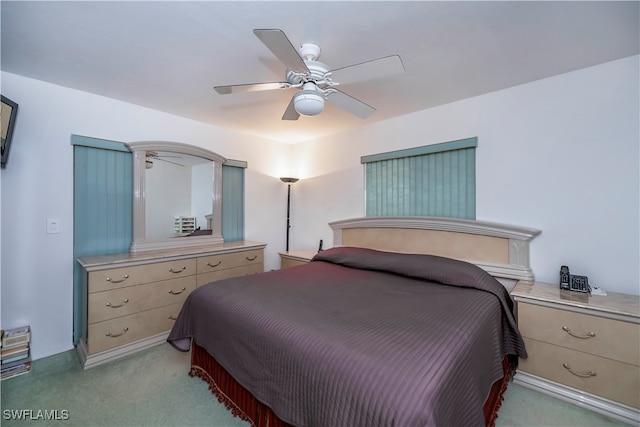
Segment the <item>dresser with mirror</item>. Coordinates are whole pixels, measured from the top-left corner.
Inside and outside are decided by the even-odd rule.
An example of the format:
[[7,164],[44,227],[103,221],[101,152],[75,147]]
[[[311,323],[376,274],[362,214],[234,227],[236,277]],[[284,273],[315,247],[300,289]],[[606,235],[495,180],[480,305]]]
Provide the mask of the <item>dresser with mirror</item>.
[[225,241],[222,231],[222,166],[226,159],[214,152],[187,144],[149,141],[126,144],[133,155],[133,191],[132,238],[129,252],[79,257],[77,261],[83,269],[80,336],[77,349],[83,369],[94,367],[164,342],[186,298],[197,287],[221,279],[264,271],[264,243],[243,240]]

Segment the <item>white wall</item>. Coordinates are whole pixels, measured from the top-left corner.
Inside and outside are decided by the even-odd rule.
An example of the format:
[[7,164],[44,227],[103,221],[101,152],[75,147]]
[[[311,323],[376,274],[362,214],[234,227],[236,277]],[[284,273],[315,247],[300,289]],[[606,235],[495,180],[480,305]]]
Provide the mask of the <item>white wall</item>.
[[[296,172],[303,179],[292,186],[292,213],[291,248],[316,248],[320,238],[328,248],[333,244],[328,222],[363,215],[363,171],[359,156],[477,136],[477,219],[539,228],[543,233],[532,242],[532,266],[539,280],[555,282],[560,264],[568,264],[574,273],[589,275],[591,282],[613,291],[640,294],[639,266],[640,252],[639,92],[640,58],[636,56],[408,115],[322,139],[293,146],[229,132],[189,120],[2,72],[2,93],[20,104],[20,110],[8,167],[1,174],[1,321],[3,329],[29,323],[33,329],[32,353],[35,359],[72,348],[72,238],[73,164],[70,134],[77,134],[120,141],[155,140],[183,142],[206,147],[226,157],[250,162],[246,174],[246,239],[267,242],[266,269],[279,267],[277,251],[284,249],[286,188],[277,177]],[[61,234],[45,234],[46,217],[60,218]]]
[[590,282],[612,291],[640,295],[639,158],[640,136],[639,57],[635,56],[423,111],[369,126],[350,132],[296,145],[293,152],[301,179],[292,190],[292,215],[291,248],[316,248],[319,239],[324,239],[326,248],[332,245],[332,233],[327,222],[364,215],[363,167],[360,163],[360,156],[477,136],[477,219],[531,227],[543,231],[531,244],[532,267],[538,280],[556,283],[560,265],[569,265],[573,274],[589,275]]
[[[164,240],[174,235],[174,218],[180,216],[192,216],[192,171],[179,165],[160,161],[156,161],[153,167],[144,171],[145,177],[145,239],[150,240]],[[206,196],[213,193],[202,191],[201,196]],[[213,176],[212,172],[208,178],[212,186]]]
[[191,181],[192,185],[191,200],[191,208],[189,212],[196,217],[196,228],[199,227],[203,230],[208,228],[206,216],[213,214],[212,209],[213,199],[211,196],[214,192],[214,185],[213,162],[207,162],[192,166],[192,172]]
[[[268,243],[265,259],[265,268],[279,268],[278,251],[284,248],[286,204],[273,203],[274,199],[286,198],[286,189],[278,179],[287,163],[290,146],[272,141],[225,131],[211,126],[117,101],[2,72],[2,93],[19,104],[17,123],[7,168],[0,174],[1,194],[1,327],[8,328],[30,323],[32,329],[32,355],[34,359],[72,349],[73,188],[73,151],[70,141],[71,134],[81,135],[126,142],[144,140],[174,141],[205,147],[225,157],[249,162],[246,174],[246,239]],[[46,218],[59,218],[60,234],[45,234]]]

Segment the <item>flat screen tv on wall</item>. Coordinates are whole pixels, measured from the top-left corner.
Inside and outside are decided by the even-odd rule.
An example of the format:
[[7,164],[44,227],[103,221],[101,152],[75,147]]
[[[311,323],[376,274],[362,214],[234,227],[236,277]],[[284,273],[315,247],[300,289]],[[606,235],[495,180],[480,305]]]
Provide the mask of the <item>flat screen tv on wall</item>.
[[0,120],[1,124],[1,162],[0,164],[1,168],[5,168],[8,160],[17,113],[18,108],[18,104],[5,97],[0,94],[1,100]]

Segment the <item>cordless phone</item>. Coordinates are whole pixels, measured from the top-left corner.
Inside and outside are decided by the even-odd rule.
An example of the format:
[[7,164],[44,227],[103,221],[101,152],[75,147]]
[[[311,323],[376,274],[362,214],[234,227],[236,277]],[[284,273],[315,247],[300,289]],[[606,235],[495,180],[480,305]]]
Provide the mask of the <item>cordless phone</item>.
[[569,268],[566,266],[561,266],[560,271],[560,288],[562,289],[569,290],[570,288],[570,277]]
[[589,285],[587,276],[575,275],[571,275],[567,266],[561,266],[560,271],[560,281],[559,285],[561,289],[580,292],[589,293],[591,292],[591,288]]

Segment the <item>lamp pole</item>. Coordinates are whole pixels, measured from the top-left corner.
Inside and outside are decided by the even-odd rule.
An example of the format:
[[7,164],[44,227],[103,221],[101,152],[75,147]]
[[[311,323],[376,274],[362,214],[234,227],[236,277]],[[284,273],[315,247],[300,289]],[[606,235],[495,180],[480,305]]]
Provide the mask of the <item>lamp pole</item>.
[[291,188],[291,184],[297,182],[299,178],[286,177],[282,177],[279,179],[283,182],[287,183],[288,188],[287,195],[287,207],[286,230],[286,251],[289,252],[289,240],[290,218],[290,208]]

